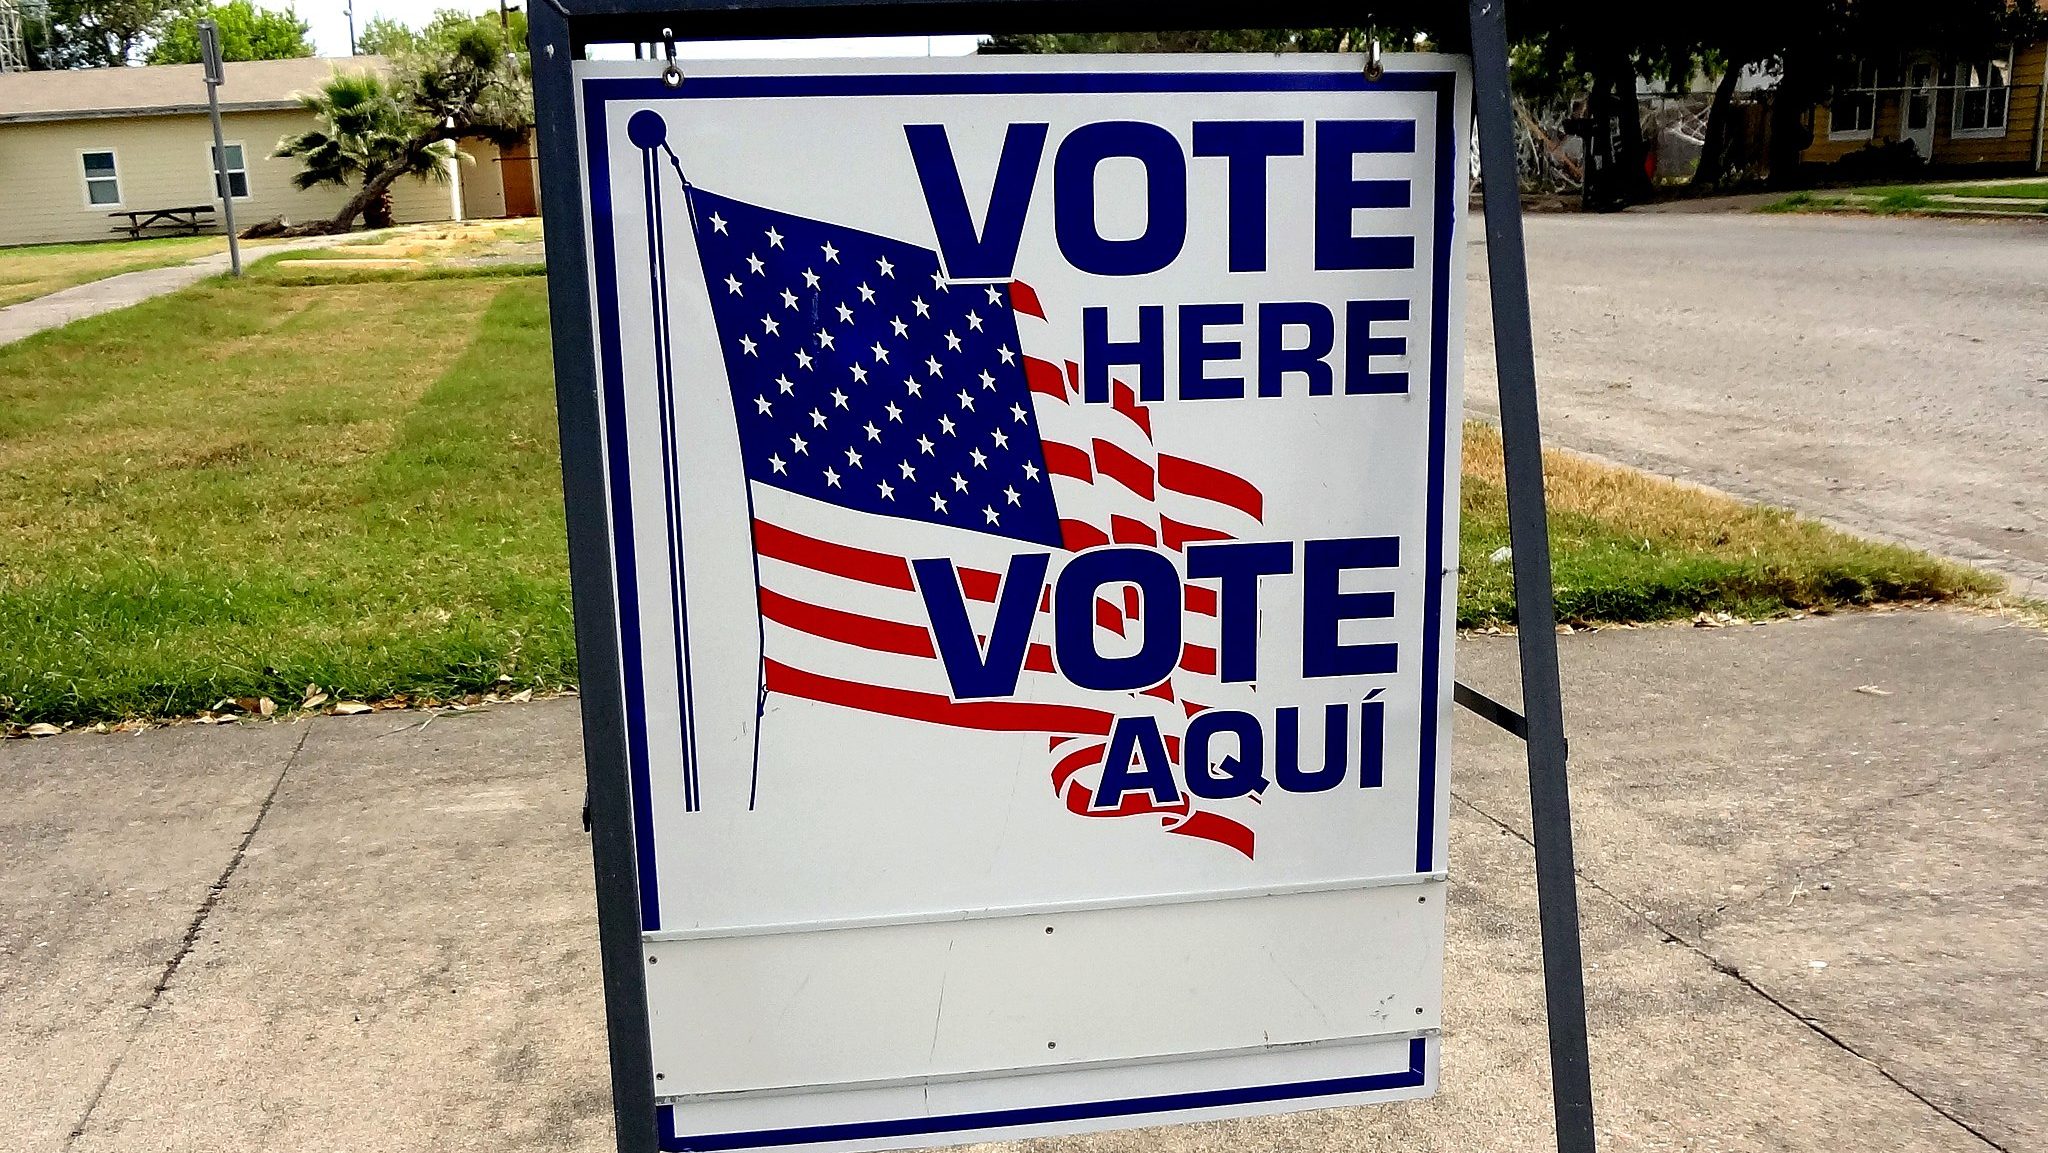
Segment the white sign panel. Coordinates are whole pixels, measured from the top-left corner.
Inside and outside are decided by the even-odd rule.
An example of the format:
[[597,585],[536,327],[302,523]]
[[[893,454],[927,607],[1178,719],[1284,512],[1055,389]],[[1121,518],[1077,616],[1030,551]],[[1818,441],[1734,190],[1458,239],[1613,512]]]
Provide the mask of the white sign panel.
[[643,62],[576,66],[656,1096],[667,1149],[894,1148],[1353,1104],[1431,1094],[1437,1072],[1455,560],[1467,80],[1462,60],[1413,56],[1368,82],[1356,57],[1159,57],[698,65],[674,88]]

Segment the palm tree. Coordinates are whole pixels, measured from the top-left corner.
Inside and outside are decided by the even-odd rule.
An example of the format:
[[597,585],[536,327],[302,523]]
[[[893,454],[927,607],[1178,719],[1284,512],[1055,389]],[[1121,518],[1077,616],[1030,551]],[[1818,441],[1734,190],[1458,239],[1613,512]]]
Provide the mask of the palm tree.
[[461,138],[483,138],[504,146],[522,142],[532,125],[531,96],[524,77],[506,64],[499,42],[481,29],[476,35],[457,35],[444,47],[431,47],[397,62],[393,80],[368,72],[337,72],[318,89],[299,95],[300,103],[317,118],[317,127],[281,140],[274,155],[299,158],[304,165],[293,181],[302,190],[325,184],[362,184],[321,231],[346,231],[360,215],[373,227],[390,224],[389,188],[403,176],[447,180],[450,159],[468,159],[456,149]]

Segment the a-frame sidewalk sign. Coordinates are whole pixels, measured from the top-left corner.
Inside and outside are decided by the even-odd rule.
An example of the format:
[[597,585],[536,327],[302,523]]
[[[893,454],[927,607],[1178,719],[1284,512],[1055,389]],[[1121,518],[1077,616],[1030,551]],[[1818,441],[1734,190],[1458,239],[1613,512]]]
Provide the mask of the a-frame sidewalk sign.
[[[621,1151],[912,1148],[1387,1102],[1435,1093],[1441,1052],[1451,705],[1460,704],[1526,741],[1558,1149],[1591,1153],[1594,1134],[1543,475],[1502,0],[1472,0],[1449,53],[1067,56],[680,62],[677,41],[1208,26],[1209,9],[1139,0],[539,0],[529,25],[616,1141]],[[1520,713],[1454,680],[1466,205],[1476,119],[1518,619]],[[1370,25],[1369,10],[1280,0],[1235,17],[1275,28]]]

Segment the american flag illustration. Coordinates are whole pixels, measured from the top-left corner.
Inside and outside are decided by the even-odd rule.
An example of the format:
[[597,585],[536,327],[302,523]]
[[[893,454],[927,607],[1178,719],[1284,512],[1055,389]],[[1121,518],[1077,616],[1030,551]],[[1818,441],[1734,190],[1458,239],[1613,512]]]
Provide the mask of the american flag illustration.
[[[1121,543],[1180,550],[1190,541],[1231,539],[1256,530],[1265,512],[1261,490],[1240,475],[1155,448],[1150,409],[1119,382],[1111,404],[1082,404],[1076,365],[1060,356],[1040,298],[1026,283],[949,282],[935,250],[743,202],[687,185],[687,204],[730,386],[752,512],[762,638],[762,690],[905,719],[1043,740],[1053,794],[1076,816],[1157,819],[1169,833],[1201,838],[1252,856],[1255,842],[1248,826],[1182,799],[1166,805],[1141,792],[1100,808],[1091,789],[1114,717],[1143,711],[1159,718],[1171,757],[1179,759],[1178,733],[1216,688],[1216,594],[1187,585],[1181,661],[1170,680],[1141,694],[1087,693],[1058,677],[1050,644],[1050,595],[1042,596],[1016,695],[1002,700],[954,700],[914,578],[910,555],[874,544],[892,536],[882,518],[921,523],[920,539],[942,539],[968,605],[995,603],[1012,555]],[[1133,589],[1095,604],[1097,634],[1120,637],[1146,609]]]

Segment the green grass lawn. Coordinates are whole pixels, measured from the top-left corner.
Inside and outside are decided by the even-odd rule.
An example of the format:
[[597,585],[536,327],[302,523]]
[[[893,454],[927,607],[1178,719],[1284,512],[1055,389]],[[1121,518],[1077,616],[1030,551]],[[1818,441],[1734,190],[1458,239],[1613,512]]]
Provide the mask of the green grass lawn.
[[[1859,211],[1880,214],[1915,213],[1939,213],[1943,211],[1996,212],[2024,215],[2048,213],[2048,180],[1995,183],[1889,185],[1796,192],[1763,208],[1767,212],[1828,211]],[[2025,204],[1982,203],[1989,199],[2024,200]]]
[[[543,280],[534,276],[478,276],[313,284],[218,281],[0,348],[0,637],[0,722],[18,724],[194,714],[227,697],[269,696],[290,707],[313,682],[340,699],[441,698],[498,687],[555,687],[575,679]],[[1863,541],[1767,509],[1567,457],[1553,462],[1557,587],[1563,616],[1574,621],[1647,621],[1719,609],[1744,615],[1991,592],[1995,581],[1907,550]],[[1496,438],[1479,425],[1467,431],[1461,624],[1512,620],[1508,566],[1487,559],[1507,539]]]
[[67,288],[123,273],[182,263],[226,248],[226,237],[200,235],[0,248],[0,308]]

